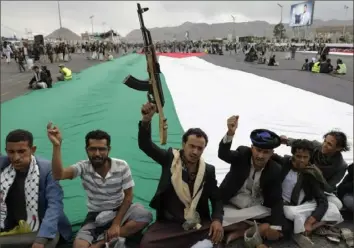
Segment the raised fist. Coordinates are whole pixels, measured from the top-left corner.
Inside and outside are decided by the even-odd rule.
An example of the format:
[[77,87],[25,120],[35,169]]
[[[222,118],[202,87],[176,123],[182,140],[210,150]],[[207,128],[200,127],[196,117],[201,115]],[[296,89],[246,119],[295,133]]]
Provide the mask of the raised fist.
[[155,104],[149,102],[145,104],[144,104],[141,109],[142,119],[143,122],[150,122],[153,116],[156,112],[157,109]]
[[233,136],[234,135],[236,130],[238,126],[239,115],[235,115],[228,118],[227,122],[228,132],[227,134],[231,136]]
[[62,137],[59,129],[50,122],[47,125],[47,134],[49,139],[53,145],[53,146],[57,146],[61,145],[62,139]]

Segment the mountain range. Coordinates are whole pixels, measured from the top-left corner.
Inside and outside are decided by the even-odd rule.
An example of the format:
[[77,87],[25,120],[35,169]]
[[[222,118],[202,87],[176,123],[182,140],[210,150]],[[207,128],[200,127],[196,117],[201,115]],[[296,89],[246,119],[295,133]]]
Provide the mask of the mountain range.
[[[272,37],[275,24],[271,24],[264,21],[251,21],[253,22],[232,23],[234,22],[209,24],[205,23],[196,23],[186,22],[181,25],[173,27],[157,27],[153,28],[147,27],[151,32],[152,36],[155,41],[172,40],[175,38],[177,40],[184,40],[186,32],[189,31],[189,39],[194,40],[205,39],[222,38],[226,37],[230,34],[235,34],[240,37],[247,36],[256,36],[260,37],[264,36],[268,37]],[[334,20],[324,21],[315,19],[312,25],[308,28],[307,32],[314,32],[316,28],[325,27],[332,27],[351,26],[352,31],[353,20],[349,20],[345,21],[341,20]],[[132,31],[125,36],[125,40],[133,42],[138,42],[142,40],[140,28]],[[288,24],[284,24],[286,31],[286,35],[289,37],[293,37],[293,29]]]

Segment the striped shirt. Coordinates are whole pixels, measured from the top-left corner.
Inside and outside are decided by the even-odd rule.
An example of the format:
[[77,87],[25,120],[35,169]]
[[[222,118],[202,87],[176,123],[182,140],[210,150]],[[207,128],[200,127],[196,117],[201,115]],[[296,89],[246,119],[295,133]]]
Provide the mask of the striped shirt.
[[88,212],[99,212],[108,210],[112,210],[118,207],[122,204],[124,197],[124,190],[134,187],[135,183],[134,183],[130,169],[126,161],[114,158],[111,158],[111,167],[105,178],[102,178],[93,168],[89,160],[80,161],[72,166],[75,171],[74,178],[81,176],[82,184],[87,194],[88,199],[87,202]]

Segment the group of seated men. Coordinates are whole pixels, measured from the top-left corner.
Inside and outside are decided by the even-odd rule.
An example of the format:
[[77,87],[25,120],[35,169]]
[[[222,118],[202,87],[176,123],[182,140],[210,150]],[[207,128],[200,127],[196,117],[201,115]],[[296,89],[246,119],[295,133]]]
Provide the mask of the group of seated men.
[[305,62],[302,67],[301,70],[305,71],[309,71],[315,73],[331,73],[340,75],[344,75],[347,73],[347,69],[345,64],[341,59],[337,59],[336,64],[337,62],[337,67],[336,65],[335,69],[331,63],[331,59],[326,57],[325,55],[322,55],[318,61],[316,61],[316,58],[312,58],[311,62],[310,63],[308,59],[305,59]]
[[[43,66],[39,67],[38,65],[34,65],[32,68],[33,72],[33,76],[29,83],[29,88],[32,89],[41,89],[52,88],[53,81],[51,73],[49,69],[45,66]],[[57,78],[58,81],[68,81],[72,79],[72,71],[64,65],[60,63],[59,67],[59,71],[60,75]]]
[[[141,109],[142,118],[138,126],[138,146],[148,156],[162,166],[161,175],[156,192],[150,203],[150,207],[156,211],[156,220],[152,225],[153,214],[138,203],[133,203],[134,181],[130,168],[126,161],[110,156],[111,138],[107,132],[100,130],[90,131],[85,138],[85,149],[88,157],[70,166],[64,166],[62,160],[62,135],[59,129],[50,122],[47,126],[47,135],[52,145],[52,157],[50,161],[35,156],[36,148],[33,136],[29,131],[19,129],[10,132],[6,138],[6,156],[0,156],[0,229],[0,247],[12,247],[53,248],[62,242],[70,242],[72,233],[71,226],[63,210],[63,192],[58,181],[80,177],[86,194],[88,213],[74,240],[73,248],[89,248],[109,247],[135,239],[147,228],[140,241],[140,248],[221,247],[241,237],[252,227],[248,220],[255,220],[259,228],[260,241],[252,247],[261,247],[262,240],[276,240],[293,236],[304,237],[329,224],[342,222],[342,217],[339,211],[342,207],[342,198],[349,209],[354,212],[353,199],[353,172],[349,171],[348,177],[339,188],[336,196],[337,186],[346,173],[347,167],[341,153],[349,150],[346,134],[338,131],[332,131],[326,134],[322,143],[300,139],[295,139],[279,136],[270,130],[262,129],[253,130],[250,135],[252,146],[240,146],[235,150],[230,149],[238,127],[239,117],[234,115],[227,120],[227,131],[219,145],[218,155],[220,159],[230,164],[230,169],[219,187],[216,180],[215,167],[204,160],[202,154],[208,143],[208,135],[199,128],[192,128],[186,131],[182,137],[182,147],[178,149],[172,148],[164,149],[153,143],[151,136],[151,121],[156,111],[156,105],[147,102]],[[276,155],[273,150],[283,144],[291,147],[291,154],[284,156]],[[156,166],[148,162],[145,166]]]

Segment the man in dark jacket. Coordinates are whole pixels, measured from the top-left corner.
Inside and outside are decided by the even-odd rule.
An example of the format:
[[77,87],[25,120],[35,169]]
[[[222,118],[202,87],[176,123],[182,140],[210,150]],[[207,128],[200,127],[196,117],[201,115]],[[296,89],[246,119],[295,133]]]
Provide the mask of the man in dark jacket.
[[[319,223],[326,212],[328,208],[328,202],[324,192],[324,186],[325,180],[317,167],[310,164],[310,159],[314,150],[313,144],[307,140],[297,140],[293,141],[291,150],[292,156],[287,155],[283,157],[275,154],[271,158],[283,166],[281,175],[282,185],[282,195],[285,207],[284,211],[287,218],[294,222],[295,227],[294,230],[295,233],[311,233],[314,225]],[[295,206],[301,206],[312,200],[315,200],[316,206],[309,206],[305,213],[300,209]],[[295,218],[300,218],[299,220]]]
[[23,48],[20,48],[17,55],[17,62],[19,67],[19,71],[21,72],[25,72],[26,70],[24,65],[25,61],[25,57],[23,52]]
[[47,84],[48,88],[52,88],[52,81],[53,83],[51,72],[47,67],[48,66],[41,66],[41,68],[42,72],[46,73],[47,79]]
[[29,88],[34,89],[41,89],[48,88],[48,77],[46,73],[39,69],[40,68],[36,65],[32,67],[32,68],[34,76],[33,77],[29,83]]
[[[313,154],[311,158],[310,163],[316,165],[321,171],[323,175],[326,180],[324,187],[325,193],[332,193],[336,192],[337,186],[344,176],[346,171],[347,165],[343,158],[342,153],[350,150],[347,139],[347,137],[343,132],[337,131],[330,131],[323,136],[324,140],[322,143],[317,141],[312,141],[315,148]],[[342,207],[342,202],[333,194],[328,194],[328,201],[334,203],[340,211]],[[289,138],[285,136],[281,136],[282,144],[287,144],[285,145],[291,146],[295,139]]]
[[327,58],[329,59],[327,59],[322,62],[321,61],[320,69],[320,73],[331,73],[333,70],[333,65],[331,63],[331,59]]
[[347,173],[348,171],[348,173],[338,187],[338,197],[343,201],[344,205],[347,209],[348,210],[352,212],[352,213],[347,215],[350,216],[351,214],[351,219],[353,218],[354,208],[354,192],[353,194],[354,188],[354,180],[353,176],[354,172],[354,168],[353,163],[348,166]]
[[[204,162],[202,154],[208,142],[208,137],[201,129],[197,128],[190,129],[182,136],[182,149],[178,150],[171,148],[167,150],[161,148],[152,142],[151,137],[151,120],[156,111],[156,105],[147,102],[142,108],[142,119],[139,123],[139,129],[138,138],[139,148],[149,157],[162,166],[162,172],[157,190],[153,198],[150,203],[150,207],[156,210],[157,219],[155,223],[151,225],[144,235],[140,246],[144,248],[179,248],[190,247],[201,240],[210,244],[211,248],[215,244],[220,243],[223,238],[223,230],[222,226],[223,216],[223,207],[216,179],[214,166]],[[212,208],[211,217],[208,203],[210,199]]]
[[[283,212],[283,205],[281,187],[281,170],[280,165],[270,159],[273,154],[273,150],[280,145],[280,137],[271,131],[262,129],[254,130],[251,134],[252,147],[240,146],[234,151],[230,151],[233,138],[238,125],[238,116],[232,116],[227,120],[228,132],[221,141],[219,145],[218,157],[227,163],[231,164],[230,171],[228,172],[220,186],[221,193],[224,204],[229,204],[231,199],[233,205],[240,209],[263,205],[271,210],[270,216],[260,221],[269,224],[265,232],[261,235],[268,239],[276,240],[280,238],[285,228],[286,221]],[[227,243],[240,237],[244,234],[238,230],[228,234]]]

